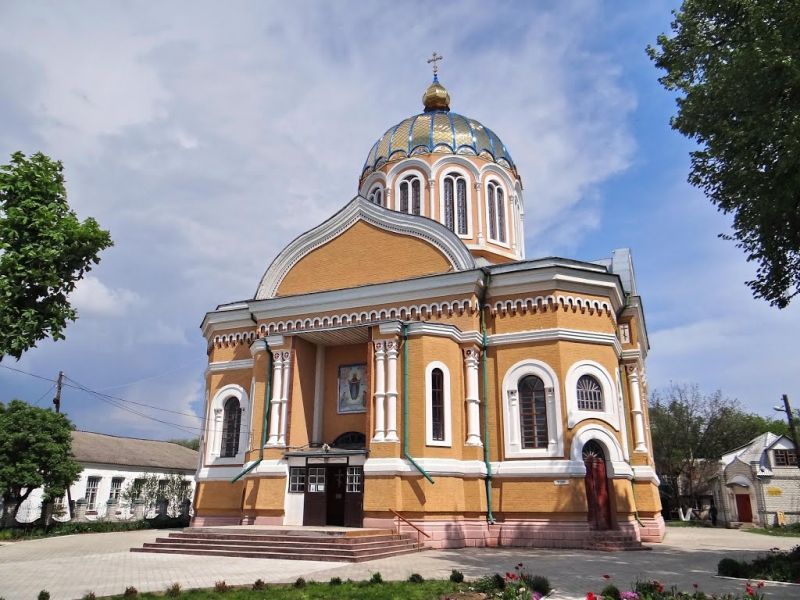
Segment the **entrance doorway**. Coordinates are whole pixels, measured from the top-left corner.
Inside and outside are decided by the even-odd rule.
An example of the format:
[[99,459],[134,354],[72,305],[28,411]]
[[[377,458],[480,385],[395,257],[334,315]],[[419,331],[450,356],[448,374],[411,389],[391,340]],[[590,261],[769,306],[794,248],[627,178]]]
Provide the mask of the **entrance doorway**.
[[752,522],[753,518],[752,513],[752,508],[749,494],[737,494],[735,495],[738,517],[738,521],[747,523]]
[[611,509],[605,455],[601,445],[592,439],[584,445],[582,456],[586,469],[585,484],[588,506],[588,519],[591,527],[598,530],[607,530],[612,528]]
[[306,485],[304,501],[303,526],[333,526],[362,527],[363,521],[363,467],[344,464],[312,464],[306,466]]

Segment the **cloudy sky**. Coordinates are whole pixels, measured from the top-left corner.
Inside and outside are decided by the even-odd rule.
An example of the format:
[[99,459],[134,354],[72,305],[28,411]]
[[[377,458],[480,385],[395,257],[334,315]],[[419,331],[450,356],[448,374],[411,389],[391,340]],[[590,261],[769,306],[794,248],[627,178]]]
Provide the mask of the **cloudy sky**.
[[[125,411],[114,401],[69,386],[62,405],[80,429],[146,437],[189,437],[198,433],[206,349],[198,326],[205,312],[220,303],[251,297],[266,266],[287,241],[331,215],[352,197],[368,150],[385,129],[421,109],[420,97],[431,78],[426,59],[434,49],[445,56],[440,73],[456,111],[478,119],[499,134],[515,158],[525,185],[527,255],[599,259],[619,247],[632,247],[652,345],[648,368],[651,389],[675,382],[696,382],[707,392],[718,389],[764,415],[785,391],[800,401],[800,379],[793,348],[800,321],[800,305],[781,311],[753,299],[745,283],[755,272],[732,243],[718,239],[730,221],[685,182],[691,145],[668,127],[675,100],[659,86],[644,48],[668,27],[676,1],[430,2],[34,2],[0,0],[0,163],[14,151],[42,151],[64,162],[70,203],[81,217],[93,216],[110,231],[115,243],[73,296],[81,318],[67,329],[67,341],[43,343],[17,363],[7,358],[1,364],[52,379],[61,368],[73,382],[125,401]],[[0,402],[16,397],[47,407],[52,397],[51,382],[0,368]]]

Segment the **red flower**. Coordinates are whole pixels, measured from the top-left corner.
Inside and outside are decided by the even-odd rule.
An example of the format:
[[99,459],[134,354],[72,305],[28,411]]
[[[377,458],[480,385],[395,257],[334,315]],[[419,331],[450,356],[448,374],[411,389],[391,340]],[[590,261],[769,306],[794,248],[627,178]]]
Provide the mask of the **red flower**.
[[764,587],[765,585],[764,581],[760,581],[759,583],[758,581],[757,587],[760,589]]
[[603,577],[603,578],[607,580],[610,579],[610,575],[606,574],[605,574],[601,576]]
[[598,597],[592,592],[588,592],[585,600],[598,600]]

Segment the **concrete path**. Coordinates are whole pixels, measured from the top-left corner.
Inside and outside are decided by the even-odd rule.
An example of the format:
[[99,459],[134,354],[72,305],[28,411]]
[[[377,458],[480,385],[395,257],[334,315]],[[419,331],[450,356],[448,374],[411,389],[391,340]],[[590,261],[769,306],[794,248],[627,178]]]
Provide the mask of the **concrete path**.
[[[40,589],[48,589],[53,600],[73,600],[92,590],[99,596],[121,593],[126,586],[134,585],[139,591],[159,591],[178,581],[184,588],[211,587],[219,579],[231,584],[249,584],[259,578],[267,582],[290,582],[301,576],[309,580],[325,581],[335,576],[357,580],[368,578],[378,570],[385,579],[403,579],[416,572],[427,578],[447,578],[452,569],[459,569],[468,578],[512,570],[521,561],[529,571],[547,576],[557,589],[556,599],[583,599],[587,590],[599,591],[606,583],[602,576],[607,574],[618,587],[625,590],[638,579],[655,579],[690,591],[694,582],[707,592],[738,592],[743,590],[743,583],[714,577],[717,563],[722,557],[751,558],[774,547],[788,549],[800,543],[800,538],[778,538],[722,529],[669,528],[666,541],[647,552],[626,552],[552,551],[517,549],[470,549],[429,551],[358,564],[302,561],[183,556],[160,554],[130,553],[128,549],[154,539],[164,532],[146,531],[79,535],[14,543],[0,547],[0,596],[8,600],[34,600]],[[788,600],[800,597],[800,586],[766,585],[767,600]]]

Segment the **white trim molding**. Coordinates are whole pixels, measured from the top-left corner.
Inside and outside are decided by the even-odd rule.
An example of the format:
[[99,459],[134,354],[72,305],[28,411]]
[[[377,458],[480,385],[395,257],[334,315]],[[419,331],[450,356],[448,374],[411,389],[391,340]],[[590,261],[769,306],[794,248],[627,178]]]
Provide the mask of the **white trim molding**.
[[560,328],[543,329],[522,331],[500,334],[488,335],[489,346],[494,346],[523,343],[532,343],[544,341],[567,341],[608,345],[614,347],[618,357],[621,349],[619,342],[614,334],[590,331]]
[[475,269],[476,265],[474,258],[459,237],[443,225],[426,217],[399,213],[389,209],[375,205],[362,196],[357,196],[341,210],[328,220],[296,238],[278,254],[265,273],[255,295],[256,300],[275,297],[280,284],[293,266],[309,253],[327,243],[354,225],[359,220],[384,230],[410,236],[425,241],[441,252],[447,259],[453,270],[460,271]]
[[253,359],[242,359],[238,360],[210,362],[206,370],[206,374],[235,370],[252,369],[254,363]]
[[[545,362],[533,359],[526,359],[515,364],[506,373],[503,379],[502,390],[503,416],[504,422],[503,426],[505,457],[516,458],[561,457],[564,453],[561,402],[561,397],[558,378],[554,370]],[[538,448],[522,449],[521,444],[521,430],[518,391],[519,380],[528,375],[534,375],[543,381],[545,388],[545,394],[548,443],[546,448]]]
[[583,462],[582,454],[585,444],[592,440],[601,444],[605,449],[608,455],[606,459],[609,477],[633,479],[634,473],[629,463],[625,461],[622,449],[617,439],[611,432],[596,424],[589,424],[576,431],[572,439],[570,457],[573,462]]
[[[590,360],[584,360],[574,363],[568,370],[565,379],[565,390],[567,402],[568,427],[573,428],[581,421],[588,419],[596,419],[606,422],[616,430],[620,430],[620,418],[616,388],[611,376],[601,364]],[[585,375],[595,378],[602,390],[603,410],[583,410],[578,407],[577,384],[580,378]]]
[[[224,386],[216,391],[210,404],[208,413],[209,417],[206,423],[206,439],[212,440],[207,449],[206,464],[216,465],[221,464],[239,464],[243,462],[245,454],[249,447],[250,441],[250,429],[249,425],[250,413],[250,402],[247,392],[243,387],[235,384],[230,384]],[[241,412],[238,453],[233,457],[221,457],[222,434],[225,402],[232,397],[238,400]]]
[[[432,361],[426,366],[425,375],[426,402],[425,406],[426,414],[426,422],[425,426],[426,436],[426,446],[452,447],[452,418],[451,407],[452,403],[451,388],[451,381],[450,372],[447,365],[439,361]],[[443,418],[444,440],[435,440],[433,436],[433,426],[432,403],[433,398],[432,387],[432,374],[434,369],[441,370],[443,377]]]

